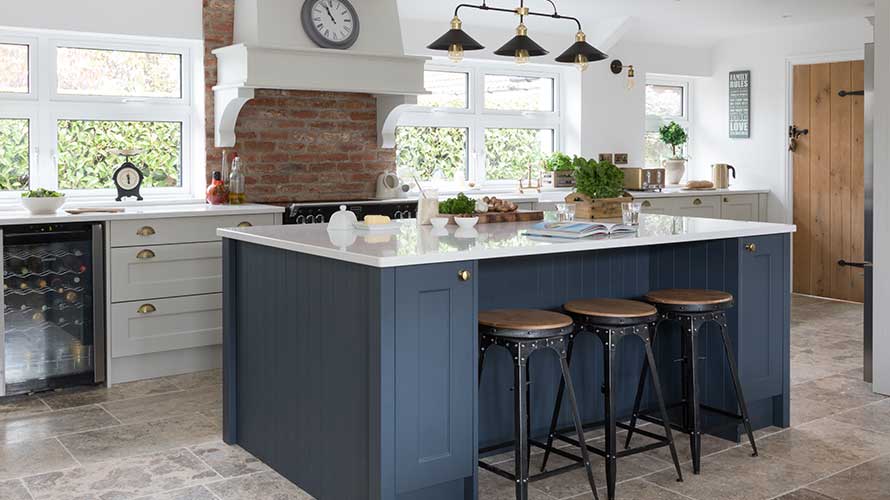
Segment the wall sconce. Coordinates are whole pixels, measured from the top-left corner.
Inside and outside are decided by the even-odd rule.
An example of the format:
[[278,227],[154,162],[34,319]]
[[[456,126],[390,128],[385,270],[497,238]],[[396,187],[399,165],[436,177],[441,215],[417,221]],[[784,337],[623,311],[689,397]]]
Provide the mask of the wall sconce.
[[610,68],[613,74],[618,75],[622,73],[625,68],[627,69],[627,81],[626,86],[627,90],[632,90],[635,86],[635,70],[633,65],[629,65],[625,66],[620,60],[616,59],[611,62]]

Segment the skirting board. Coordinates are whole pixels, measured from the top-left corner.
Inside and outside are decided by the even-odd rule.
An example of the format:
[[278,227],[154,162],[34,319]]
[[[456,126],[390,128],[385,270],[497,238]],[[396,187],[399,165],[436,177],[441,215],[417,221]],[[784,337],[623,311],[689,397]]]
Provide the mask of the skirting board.
[[107,386],[133,381],[181,374],[220,368],[222,364],[222,346],[217,345],[194,348],[118,358],[112,358],[109,365]]

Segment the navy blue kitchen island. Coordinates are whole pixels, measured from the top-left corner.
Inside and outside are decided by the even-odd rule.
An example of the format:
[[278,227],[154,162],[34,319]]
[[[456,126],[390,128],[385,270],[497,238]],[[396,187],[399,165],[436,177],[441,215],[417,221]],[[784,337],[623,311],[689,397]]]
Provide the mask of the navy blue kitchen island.
[[[318,499],[447,500],[476,498],[478,448],[510,442],[513,435],[513,374],[508,353],[494,349],[488,353],[482,384],[477,385],[478,347],[476,320],[479,309],[528,307],[558,310],[568,300],[598,297],[637,298],[650,290],[666,288],[707,288],[731,292],[737,304],[729,313],[730,333],[754,427],[789,426],[790,236],[795,227],[784,225],[645,215],[637,235],[558,242],[524,236],[525,224],[492,224],[469,232],[452,228],[441,232],[406,221],[393,233],[329,232],[323,225],[262,227],[219,230],[224,239],[224,440],[241,446]],[[578,337],[571,367],[584,423],[594,424],[603,418],[602,344],[589,334]],[[702,403],[735,411],[734,394],[717,329],[702,334],[700,349]],[[560,374],[557,357],[551,352],[541,352],[531,358],[531,427],[536,437],[546,436]],[[643,359],[641,343],[628,341],[618,346],[618,415],[629,416]],[[679,399],[679,340],[666,325],[655,345],[662,381],[670,401]],[[739,428],[710,415],[703,422],[725,438],[738,439]],[[571,426],[569,412],[563,412],[563,426]]]

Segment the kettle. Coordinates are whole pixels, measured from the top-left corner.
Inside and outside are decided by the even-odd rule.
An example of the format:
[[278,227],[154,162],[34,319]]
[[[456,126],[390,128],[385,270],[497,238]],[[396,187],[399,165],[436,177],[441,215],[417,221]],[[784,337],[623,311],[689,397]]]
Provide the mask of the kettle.
[[736,178],[736,171],[733,166],[726,164],[714,164],[711,166],[712,170],[712,181],[716,189],[724,189],[728,188],[730,184],[729,179],[730,172],[731,170],[733,180]]

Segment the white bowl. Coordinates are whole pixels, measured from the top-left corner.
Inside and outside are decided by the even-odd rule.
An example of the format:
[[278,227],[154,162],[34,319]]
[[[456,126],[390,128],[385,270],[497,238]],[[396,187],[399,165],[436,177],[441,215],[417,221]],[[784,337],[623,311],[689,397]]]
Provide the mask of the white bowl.
[[479,221],[479,217],[455,217],[454,219],[457,224],[460,228],[467,229],[473,228]]
[[445,217],[434,217],[430,219],[430,222],[435,229],[444,229],[449,222],[449,218]]
[[23,207],[34,215],[38,215],[55,214],[64,204],[67,199],[63,196],[61,197],[54,197],[34,198],[22,197],[21,199]]

